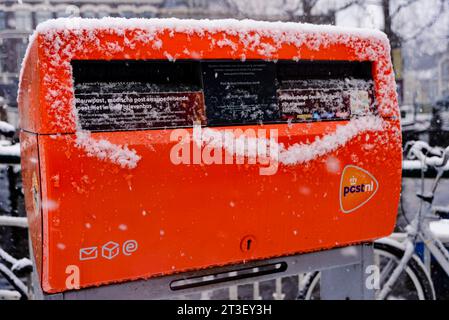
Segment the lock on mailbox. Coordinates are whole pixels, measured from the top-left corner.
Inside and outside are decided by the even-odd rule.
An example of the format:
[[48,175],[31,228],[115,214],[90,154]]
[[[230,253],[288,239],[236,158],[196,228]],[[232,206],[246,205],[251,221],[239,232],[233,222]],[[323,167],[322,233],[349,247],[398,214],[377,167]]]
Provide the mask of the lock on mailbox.
[[401,168],[401,137],[394,78],[387,37],[380,32],[298,24],[225,20],[221,21],[112,19],[76,20],[59,19],[41,24],[33,36],[24,62],[19,97],[23,178],[33,251],[42,287],[46,293],[66,292],[69,266],[79,271],[80,287],[105,284],[337,247],[368,241],[388,235],[394,227],[400,190]]

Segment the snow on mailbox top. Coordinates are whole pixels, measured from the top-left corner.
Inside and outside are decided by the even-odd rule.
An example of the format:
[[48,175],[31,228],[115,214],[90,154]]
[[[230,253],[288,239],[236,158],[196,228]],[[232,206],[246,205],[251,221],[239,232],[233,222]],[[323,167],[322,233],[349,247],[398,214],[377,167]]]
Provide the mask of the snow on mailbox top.
[[380,31],[294,23],[227,20],[134,19],[114,18],[93,19],[69,18],[62,18],[47,21],[39,25],[31,38],[22,69],[19,96],[22,129],[40,133],[73,133],[79,130],[74,104],[74,97],[71,60],[128,60],[161,59],[173,61],[177,59],[260,59],[274,61],[281,60],[333,60],[372,61],[377,101],[380,115],[386,117],[398,117],[395,81],[391,63],[389,42],[385,34]]

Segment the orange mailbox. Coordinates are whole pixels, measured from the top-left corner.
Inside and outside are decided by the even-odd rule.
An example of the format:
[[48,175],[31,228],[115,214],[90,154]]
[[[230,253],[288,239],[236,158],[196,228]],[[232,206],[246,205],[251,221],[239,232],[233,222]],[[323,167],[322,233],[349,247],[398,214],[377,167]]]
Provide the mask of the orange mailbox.
[[30,42],[22,71],[19,96],[23,179],[34,256],[43,290],[49,294],[72,289],[68,276],[79,276],[80,287],[93,286],[332,248],[368,241],[391,234],[394,226],[400,190],[401,168],[401,133],[389,44],[385,34],[375,31],[295,24],[229,20],[125,19],[57,19],[39,25]]

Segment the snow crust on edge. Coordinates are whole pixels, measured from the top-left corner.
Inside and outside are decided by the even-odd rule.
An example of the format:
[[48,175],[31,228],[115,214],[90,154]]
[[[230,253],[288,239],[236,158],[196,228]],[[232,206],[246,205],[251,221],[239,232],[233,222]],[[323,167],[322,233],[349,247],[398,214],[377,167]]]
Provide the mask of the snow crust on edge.
[[[316,51],[334,44],[344,44],[354,49],[358,60],[378,61],[382,58],[386,59],[386,63],[380,63],[377,71],[378,81],[384,85],[382,90],[378,89],[380,99],[379,103],[383,108],[391,107],[394,94],[391,88],[395,88],[394,81],[394,74],[390,73],[391,65],[389,54],[390,47],[387,36],[382,32],[377,30],[293,23],[227,19],[223,20],[199,20],[168,18],[170,19],[114,18],[109,17],[101,19],[61,18],[47,21],[39,25],[30,40],[40,35],[44,36],[44,54],[52,57],[49,69],[62,68],[71,73],[70,60],[75,54],[86,50],[82,43],[96,43],[100,46],[106,46],[110,54],[122,51],[126,48],[131,48],[138,42],[153,43],[153,47],[163,51],[163,42],[157,37],[161,32],[168,31],[203,36],[207,33],[223,32],[227,35],[237,37],[236,41],[244,45],[246,51],[255,51],[266,56],[268,60],[276,58],[271,54],[284,44],[293,44],[299,47],[305,45],[310,49]],[[94,140],[88,132],[80,131],[75,108],[72,101],[73,120],[59,114],[60,107],[69,102],[58,99],[64,91],[73,93],[73,83],[55,84],[50,76],[45,76],[43,81],[50,83],[54,89],[49,91],[46,97],[55,115],[58,125],[63,126],[75,122],[77,129],[76,145],[85,149],[88,155],[116,163],[125,168],[135,168],[140,158],[135,151],[126,146],[114,145],[105,140]],[[340,126],[335,133],[316,140],[312,145],[294,145],[287,148],[279,144],[279,160],[287,164],[302,163],[336,149],[360,131],[369,131],[373,122],[360,121],[356,119],[348,124],[344,131]],[[106,30],[110,33],[124,36],[122,45],[116,42],[101,44],[97,34],[99,30]],[[221,40],[207,39],[220,47],[225,46],[236,48],[236,42],[225,37]],[[66,42],[63,38],[72,32],[80,36],[80,40]],[[125,30],[139,30],[132,38],[127,38]],[[370,39],[370,45],[357,43],[359,39]],[[265,43],[261,37],[270,37],[274,43]],[[301,59],[299,50],[297,59]],[[369,125],[365,128],[360,128],[364,125]],[[341,139],[337,135],[342,135]]]
[[282,32],[290,32],[319,33],[324,32],[330,35],[337,35],[346,34],[361,37],[375,37],[383,40],[387,40],[387,36],[382,31],[374,29],[358,28],[354,28],[326,25],[319,25],[289,22],[275,22],[259,21],[248,19],[239,20],[233,19],[201,19],[155,18],[148,19],[142,18],[126,18],[106,17],[101,19],[81,18],[76,17],[74,18],[63,18],[51,19],[39,24],[35,30],[39,33],[45,33],[51,31],[61,31],[69,29],[95,30],[102,29],[112,29],[121,30],[135,28],[146,30],[171,29],[176,32],[187,33],[203,33],[206,29],[209,33],[225,31],[228,33],[244,33],[253,31],[272,34]]
[[[383,131],[386,127],[386,123],[381,117],[375,116],[368,116],[364,117],[351,119],[347,125],[339,125],[333,133],[321,137],[317,137],[312,143],[297,143],[287,147],[283,144],[279,144],[273,139],[249,137],[243,135],[238,137],[229,131],[221,131],[214,129],[204,128],[200,131],[194,129],[193,140],[198,146],[208,145],[213,148],[224,148],[230,155],[234,155],[240,157],[259,157],[263,158],[270,154],[267,149],[275,150],[276,161],[286,165],[294,165],[308,162],[335,151],[360,134],[372,131]],[[238,141],[235,145],[229,141]],[[197,133],[201,131],[201,136]]]
[[321,137],[317,137],[315,141],[310,144],[295,144],[287,148],[286,149],[283,145],[280,150],[279,159],[280,162],[288,165],[299,164],[307,162],[334,151],[343,146],[358,135],[365,132],[372,131],[380,131],[384,129],[384,120],[376,116],[368,116],[365,117],[353,119],[346,125],[338,126],[335,132]]

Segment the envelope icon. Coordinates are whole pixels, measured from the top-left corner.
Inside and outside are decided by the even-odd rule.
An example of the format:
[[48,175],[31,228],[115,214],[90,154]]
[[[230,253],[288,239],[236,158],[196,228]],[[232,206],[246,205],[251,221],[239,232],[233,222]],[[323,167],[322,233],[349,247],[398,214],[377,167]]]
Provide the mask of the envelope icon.
[[79,259],[80,261],[91,260],[96,259],[98,256],[98,251],[97,247],[86,247],[88,248],[84,248],[80,249],[80,254]]

